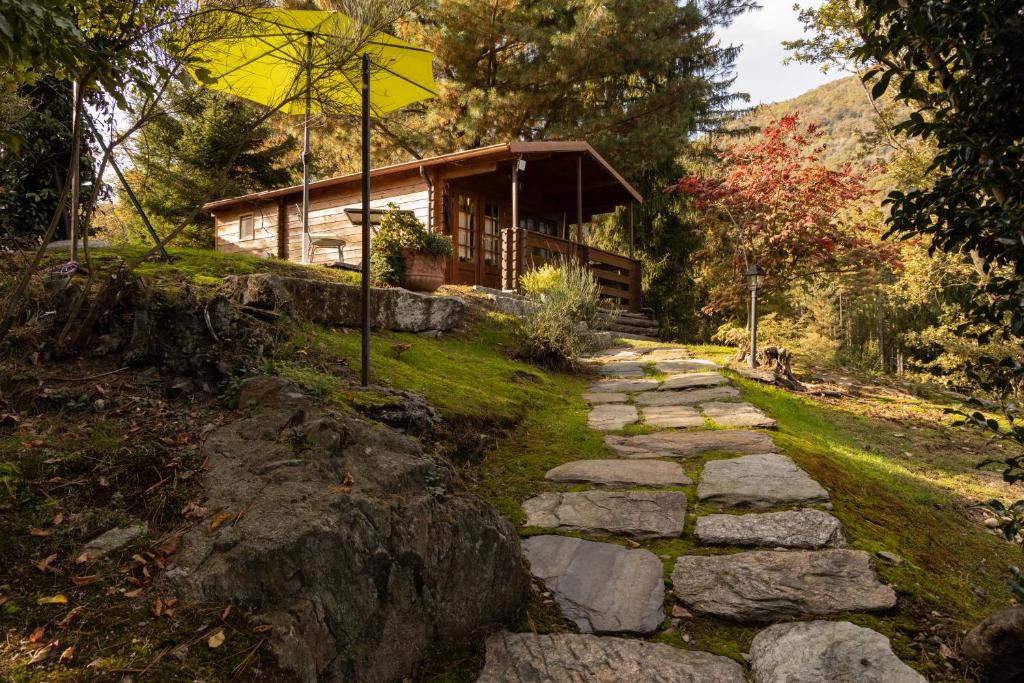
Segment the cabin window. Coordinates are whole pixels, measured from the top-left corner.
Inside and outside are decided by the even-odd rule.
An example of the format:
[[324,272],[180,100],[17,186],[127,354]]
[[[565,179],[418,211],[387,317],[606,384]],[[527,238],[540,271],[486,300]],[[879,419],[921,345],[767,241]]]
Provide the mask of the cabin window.
[[521,216],[519,219],[519,227],[532,231],[553,236],[558,236],[558,227],[556,222],[551,220],[534,216]]
[[474,261],[476,254],[476,202],[472,197],[461,195],[458,198],[458,252],[460,261]]
[[250,240],[254,238],[254,218],[253,214],[247,214],[239,217],[239,240]]
[[486,265],[498,265],[500,257],[500,228],[499,215],[500,211],[498,205],[490,202],[484,202],[483,228],[484,254]]

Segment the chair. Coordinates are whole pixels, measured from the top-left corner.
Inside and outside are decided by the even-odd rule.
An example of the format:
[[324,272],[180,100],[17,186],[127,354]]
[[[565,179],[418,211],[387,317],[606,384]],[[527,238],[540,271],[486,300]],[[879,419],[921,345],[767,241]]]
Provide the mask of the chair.
[[309,234],[308,261],[312,264],[315,251],[319,248],[336,248],[338,251],[338,265],[344,265],[344,249],[347,244],[345,240],[330,234]]

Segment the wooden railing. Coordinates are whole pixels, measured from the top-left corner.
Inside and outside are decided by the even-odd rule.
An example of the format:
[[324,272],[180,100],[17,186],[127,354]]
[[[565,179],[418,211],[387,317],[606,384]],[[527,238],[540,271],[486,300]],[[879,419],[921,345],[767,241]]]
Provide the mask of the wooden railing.
[[574,259],[587,265],[598,280],[601,299],[612,301],[632,311],[639,311],[641,306],[641,267],[639,261],[617,254],[575,242],[519,228],[502,230],[502,288],[507,289],[518,289],[520,276],[525,272],[549,263],[556,263],[565,259]]

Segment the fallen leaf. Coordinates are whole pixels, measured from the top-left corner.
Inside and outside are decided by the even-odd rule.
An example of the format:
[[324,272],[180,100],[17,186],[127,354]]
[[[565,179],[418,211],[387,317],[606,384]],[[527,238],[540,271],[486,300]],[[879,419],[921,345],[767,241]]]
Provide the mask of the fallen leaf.
[[215,531],[228,520],[232,518],[233,514],[226,512],[222,512],[215,517],[208,525],[208,530],[211,534]]
[[191,501],[185,505],[181,512],[185,517],[196,518],[202,518],[206,517],[208,513],[207,508],[201,506],[195,502]]
[[183,536],[179,533],[173,533],[164,538],[163,541],[158,544],[157,549],[160,552],[165,555],[170,555],[174,553],[178,550]]
[[219,629],[210,635],[207,642],[209,647],[213,649],[220,647],[225,641],[226,637],[223,629]]
[[222,611],[220,617],[221,622],[226,621],[232,610],[232,607],[229,603]]
[[253,632],[259,634],[267,633],[273,630],[273,626],[269,624],[261,624],[253,627]]
[[29,662],[30,665],[38,664],[46,661],[54,656],[59,645],[59,641],[53,641],[44,647],[39,649],[34,652]]
[[63,651],[60,655],[58,659],[58,663],[67,663],[73,660],[76,652],[75,646],[70,646]]
[[141,587],[124,593],[124,597],[132,599],[137,597],[145,590]]
[[80,587],[89,585],[98,581],[101,577],[98,573],[93,575],[81,576],[72,576],[71,578],[73,585]]
[[34,563],[37,569],[42,572],[52,571],[56,573],[56,570],[51,565],[58,558],[58,554],[52,554],[45,558]]
[[354,479],[352,475],[347,473],[342,480],[341,485],[345,486],[349,486],[354,483]]
[[43,439],[34,439],[30,441],[22,441],[21,445],[26,448],[30,448],[42,446],[45,443]]
[[62,594],[58,594],[51,596],[44,596],[37,599],[37,605],[58,604],[67,604],[68,600],[66,596]]
[[158,618],[162,615],[164,606],[162,601],[160,597],[157,597],[151,610],[153,615]]
[[31,528],[29,532],[31,536],[38,537],[47,537],[51,535],[51,532],[48,531],[41,528]]
[[45,634],[45,627],[40,626],[35,628],[29,636],[27,640],[28,643],[36,643],[41,642]]
[[92,560],[92,556],[88,552],[84,552],[78,556],[75,561],[78,564],[84,564],[89,562]]
[[75,617],[83,610],[83,606],[76,606],[69,611],[57,624],[58,627],[62,629],[67,628]]

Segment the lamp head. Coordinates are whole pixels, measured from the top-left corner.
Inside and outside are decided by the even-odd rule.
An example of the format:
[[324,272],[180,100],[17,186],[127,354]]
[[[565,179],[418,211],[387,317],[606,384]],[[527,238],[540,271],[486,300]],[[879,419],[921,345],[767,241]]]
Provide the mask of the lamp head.
[[745,274],[749,288],[753,291],[755,291],[761,287],[763,283],[765,275],[765,271],[756,263],[750,265],[747,269]]

